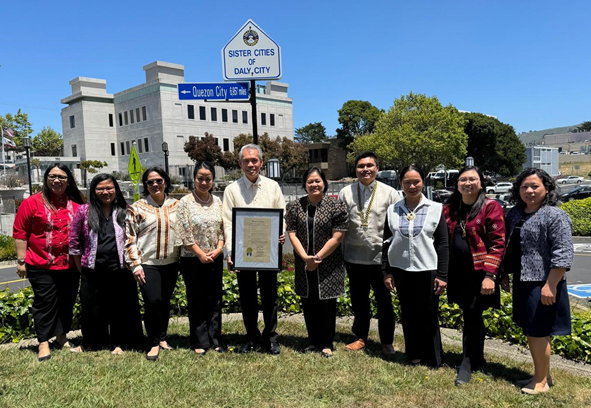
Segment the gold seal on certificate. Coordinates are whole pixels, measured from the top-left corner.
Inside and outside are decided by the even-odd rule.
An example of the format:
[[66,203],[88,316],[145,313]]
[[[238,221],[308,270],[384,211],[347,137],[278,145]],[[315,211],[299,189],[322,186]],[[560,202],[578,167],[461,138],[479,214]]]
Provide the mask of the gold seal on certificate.
[[233,208],[232,223],[232,248],[234,268],[238,270],[279,271],[282,267],[282,249],[279,239],[283,232],[283,209],[257,208]]

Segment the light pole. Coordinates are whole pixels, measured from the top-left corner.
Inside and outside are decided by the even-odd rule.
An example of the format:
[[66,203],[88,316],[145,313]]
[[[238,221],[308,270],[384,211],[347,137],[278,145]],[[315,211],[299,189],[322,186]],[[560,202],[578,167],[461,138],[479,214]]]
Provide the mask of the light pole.
[[465,164],[467,166],[474,166],[474,158],[470,156],[468,157],[466,157]]
[[162,151],[164,152],[165,160],[165,170],[168,175],[169,172],[169,168],[168,161],[169,151],[167,142],[163,142],[162,145]]
[[24,146],[26,150],[27,160],[27,164],[28,178],[30,195],[33,195],[32,181],[31,172],[30,158],[31,138],[27,136],[22,138],[23,146]]

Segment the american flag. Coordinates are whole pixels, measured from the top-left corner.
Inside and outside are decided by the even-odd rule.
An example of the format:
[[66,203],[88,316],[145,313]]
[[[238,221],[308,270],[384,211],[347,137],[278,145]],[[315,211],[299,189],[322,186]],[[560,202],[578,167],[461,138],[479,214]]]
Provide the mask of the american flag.
[[17,147],[13,140],[10,139],[14,138],[14,130],[10,128],[8,128],[2,127],[2,141],[3,145],[7,148],[15,148]]
[[8,128],[2,127],[2,136],[5,136],[11,139],[15,138],[14,137],[14,130],[10,128]]

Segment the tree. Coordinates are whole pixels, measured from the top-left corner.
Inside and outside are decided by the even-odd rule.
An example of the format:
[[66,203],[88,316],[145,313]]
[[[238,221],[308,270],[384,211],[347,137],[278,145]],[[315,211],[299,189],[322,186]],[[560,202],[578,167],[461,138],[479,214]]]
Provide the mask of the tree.
[[54,130],[50,127],[45,127],[32,139],[32,146],[37,156],[58,156],[62,154],[63,142],[62,135]]
[[448,168],[460,167],[466,155],[467,137],[464,132],[464,120],[461,114],[451,105],[443,107],[436,96],[428,97],[423,94],[416,94],[412,93],[395,100],[394,104],[386,114],[381,116],[376,124],[374,133],[356,138],[351,145],[348,160],[352,163],[356,154],[364,150],[373,150],[381,162],[382,168],[400,169],[409,164],[415,164],[428,171],[443,163]]
[[280,157],[279,157],[282,170],[282,176],[294,169],[297,169],[307,162],[308,151],[304,144],[293,141],[287,137],[283,137],[281,144],[282,149]]
[[340,146],[347,149],[350,144],[357,136],[367,134],[373,133],[376,123],[384,113],[367,101],[353,100],[349,100],[343,104],[343,107],[338,111],[339,115],[338,120],[342,127],[336,130],[337,136],[341,141]]
[[4,116],[0,116],[0,126],[6,128],[11,128],[14,132],[14,141],[18,148],[18,150],[23,150],[22,138],[28,136],[32,133],[31,124],[28,120],[28,115],[24,113],[19,109],[15,115],[8,113]]
[[578,131],[584,132],[591,131],[591,121],[584,121],[586,122],[582,122],[578,127]]
[[201,141],[198,137],[192,136],[189,137],[189,141],[184,144],[184,151],[187,152],[189,157],[196,162],[208,161],[214,164],[219,164],[222,157],[222,151],[213,135],[205,131],[204,137]]
[[97,171],[101,169],[104,167],[108,166],[108,163],[103,161],[95,160],[88,160],[84,161],[80,161],[80,170],[84,170],[85,174],[84,181],[84,185],[86,188],[87,182],[87,177],[86,173],[91,173],[93,174],[99,172]]
[[295,141],[302,143],[312,143],[319,142],[323,140],[327,139],[326,129],[321,122],[314,122],[316,123],[311,123],[303,127],[295,129]]
[[482,171],[488,171],[500,174],[507,177],[515,175],[521,171],[523,163],[526,161],[525,147],[517,136],[513,127],[507,124],[502,123],[498,119],[479,113],[464,113],[465,125],[464,130],[468,137],[467,155],[474,158],[475,165],[479,167]]

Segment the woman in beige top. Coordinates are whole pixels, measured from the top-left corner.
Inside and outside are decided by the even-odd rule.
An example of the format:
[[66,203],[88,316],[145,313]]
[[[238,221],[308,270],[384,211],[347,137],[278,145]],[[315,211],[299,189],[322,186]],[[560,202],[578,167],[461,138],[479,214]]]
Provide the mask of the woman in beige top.
[[166,341],[166,336],[170,314],[170,302],[178,277],[179,268],[177,239],[175,233],[176,214],[179,201],[168,197],[170,179],[167,173],[160,167],[152,167],[145,171],[142,177],[144,197],[126,210],[126,227],[127,239],[125,253],[125,260],[128,268],[132,270],[135,280],[139,283],[145,305],[144,321],[150,348],[146,356],[147,360],[154,361],[158,358],[160,348],[173,349]]
[[211,193],[215,176],[215,166],[209,162],[201,162],[196,164],[194,171],[195,190],[180,200],[177,213],[177,229],[181,243],[181,271],[186,285],[190,331],[191,346],[198,355],[205,355],[210,348],[218,352],[222,352],[221,341],[221,319],[223,262],[224,237],[222,219],[222,201]]

